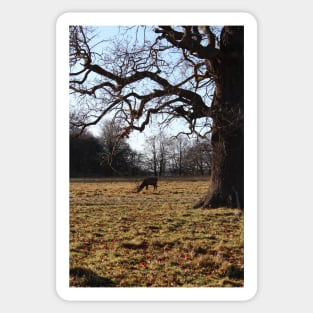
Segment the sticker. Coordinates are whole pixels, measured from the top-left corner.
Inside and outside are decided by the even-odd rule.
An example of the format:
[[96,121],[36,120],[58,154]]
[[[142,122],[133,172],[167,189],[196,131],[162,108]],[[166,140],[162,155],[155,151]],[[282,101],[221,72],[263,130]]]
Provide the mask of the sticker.
[[251,299],[257,293],[257,22],[251,14],[217,12],[187,13],[160,12],[116,13],[64,13],[56,22],[56,290],[61,299],[76,301],[226,301]]

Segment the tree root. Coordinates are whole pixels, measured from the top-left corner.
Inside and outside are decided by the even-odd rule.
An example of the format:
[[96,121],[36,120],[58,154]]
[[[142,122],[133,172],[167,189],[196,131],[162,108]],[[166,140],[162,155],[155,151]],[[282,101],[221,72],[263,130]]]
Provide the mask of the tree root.
[[243,210],[243,206],[241,204],[239,200],[238,193],[235,193],[235,198],[231,195],[222,195],[219,193],[213,193],[209,191],[206,195],[199,199],[199,201],[194,204],[193,208],[195,209],[199,208],[208,209],[212,208],[211,209],[223,207],[230,208],[238,208]]

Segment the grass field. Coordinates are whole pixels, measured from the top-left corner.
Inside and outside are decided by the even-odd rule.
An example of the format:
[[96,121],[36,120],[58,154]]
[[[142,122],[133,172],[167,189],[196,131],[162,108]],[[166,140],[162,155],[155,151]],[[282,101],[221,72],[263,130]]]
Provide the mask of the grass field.
[[242,287],[244,283],[244,252],[243,215],[237,210],[224,208],[208,210],[192,209],[192,205],[207,191],[209,181],[202,179],[159,179],[158,192],[153,192],[153,187],[135,194],[136,181],[123,180],[72,180],[70,186],[70,286],[77,287]]

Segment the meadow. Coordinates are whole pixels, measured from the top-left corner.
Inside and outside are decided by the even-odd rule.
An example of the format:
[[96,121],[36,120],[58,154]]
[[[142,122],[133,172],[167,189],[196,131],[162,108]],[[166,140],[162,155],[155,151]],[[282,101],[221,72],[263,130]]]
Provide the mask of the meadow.
[[70,267],[69,286],[74,287],[242,287],[244,283],[244,216],[240,210],[223,208],[206,210],[192,208],[193,204],[208,190],[208,178],[165,179],[161,178],[158,184],[158,190],[154,192],[152,185],[138,193],[135,192],[137,181],[124,179],[100,179],[70,180]]

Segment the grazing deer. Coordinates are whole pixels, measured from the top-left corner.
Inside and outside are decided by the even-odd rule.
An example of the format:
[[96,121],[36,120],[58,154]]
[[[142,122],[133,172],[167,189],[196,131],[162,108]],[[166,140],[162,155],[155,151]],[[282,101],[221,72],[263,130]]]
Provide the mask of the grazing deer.
[[145,186],[146,188],[147,189],[148,189],[148,185],[150,185],[154,186],[154,190],[157,190],[157,186],[158,178],[156,177],[147,177],[147,179],[146,177],[138,187],[137,185],[137,192],[140,192]]

